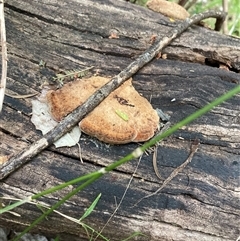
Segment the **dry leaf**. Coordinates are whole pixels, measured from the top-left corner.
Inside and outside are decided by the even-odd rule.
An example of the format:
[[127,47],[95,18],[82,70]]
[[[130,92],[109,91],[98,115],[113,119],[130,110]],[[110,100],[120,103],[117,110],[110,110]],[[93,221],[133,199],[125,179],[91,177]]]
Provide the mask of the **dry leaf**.
[[[37,100],[32,100],[32,113],[31,122],[35,125],[36,129],[41,130],[41,131],[43,135],[45,134],[55,127],[58,123],[57,121],[53,120],[53,119],[49,111],[49,107],[48,107],[47,103]],[[56,148],[66,146],[70,147],[76,145],[80,139],[81,133],[78,127],[76,127],[72,129],[72,131],[66,134],[54,143],[54,144]]]

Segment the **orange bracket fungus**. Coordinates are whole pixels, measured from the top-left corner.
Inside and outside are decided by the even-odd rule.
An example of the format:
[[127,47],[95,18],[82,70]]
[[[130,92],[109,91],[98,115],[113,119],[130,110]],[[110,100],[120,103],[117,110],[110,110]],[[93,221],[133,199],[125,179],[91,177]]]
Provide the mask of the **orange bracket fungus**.
[[185,8],[174,2],[169,2],[165,0],[149,0],[146,5],[147,5],[148,8],[156,12],[158,12],[170,18],[176,19],[183,20],[189,17],[190,15],[186,10]]
[[[138,93],[132,85],[132,79],[129,79],[114,91],[80,122],[79,125],[80,129],[85,133],[107,143],[114,144],[122,144],[132,142],[142,142],[151,138],[159,126],[159,116],[148,101]],[[55,120],[60,121],[63,117],[67,115],[77,107],[82,104],[97,90],[111,80],[104,77],[96,76],[87,79],[77,80],[73,82],[66,84],[62,88],[55,91],[52,90],[47,93],[47,101],[52,115]]]

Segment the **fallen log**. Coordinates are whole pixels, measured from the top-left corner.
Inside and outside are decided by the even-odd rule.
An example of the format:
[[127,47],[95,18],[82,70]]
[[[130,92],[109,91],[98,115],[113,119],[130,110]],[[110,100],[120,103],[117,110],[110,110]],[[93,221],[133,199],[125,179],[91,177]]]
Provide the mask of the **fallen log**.
[[[197,138],[201,144],[191,163],[158,194],[141,201],[138,205],[134,206],[137,201],[158,189],[162,183],[155,174],[152,165],[152,155],[144,155],[137,171],[119,210],[103,232],[104,236],[113,240],[120,240],[138,231],[148,236],[139,236],[137,240],[230,240],[237,239],[239,228],[239,163],[240,111],[238,95],[163,141],[158,148],[158,156],[157,163],[162,177],[166,179],[173,170],[186,160],[190,151],[190,140]],[[115,76],[145,50],[151,46],[151,37],[156,34],[164,36],[176,25],[167,18],[150,10],[121,1],[72,1],[55,3],[32,1],[7,1],[5,7],[8,48],[8,93],[17,95],[39,92],[45,80],[50,80],[57,72],[94,66],[93,72],[103,76]],[[193,26],[162,51],[167,59],[155,59],[133,76],[133,85],[145,97],[150,100],[154,108],[159,108],[171,116],[171,123],[176,123],[235,86],[239,83],[240,57],[240,40],[199,26]],[[139,144],[113,145],[109,146],[83,134],[81,142],[83,165],[79,160],[79,151],[77,147],[55,149],[51,146],[3,181],[0,188],[2,196],[22,198],[39,192],[53,186],[104,167],[134,150]],[[107,175],[77,195],[60,208],[60,212],[78,219],[98,194],[102,192],[102,197],[93,213],[85,221],[99,232],[120,200],[136,165],[136,161],[132,161]],[[31,99],[17,99],[6,96],[3,110],[0,121],[0,144],[1,156],[17,153],[41,136],[31,123]],[[33,230],[54,237],[59,233],[62,240],[87,240],[87,235],[82,227],[55,213]],[[34,206],[25,204],[15,210],[22,218],[7,214],[0,215],[0,224],[16,230],[21,230],[38,217],[42,212]],[[45,203],[53,204],[70,190],[70,188],[40,199]],[[46,63],[45,67],[38,66],[41,60]],[[109,38],[113,32],[120,38]],[[217,67],[224,64],[229,71]]]

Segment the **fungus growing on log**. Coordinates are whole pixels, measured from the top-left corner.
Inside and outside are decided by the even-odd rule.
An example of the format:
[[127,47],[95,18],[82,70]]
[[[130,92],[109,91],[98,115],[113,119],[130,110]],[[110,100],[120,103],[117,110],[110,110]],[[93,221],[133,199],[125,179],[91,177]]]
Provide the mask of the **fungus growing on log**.
[[[148,101],[138,93],[132,85],[132,79],[129,79],[114,91],[80,122],[79,125],[80,129],[85,133],[107,143],[114,144],[123,144],[131,142],[141,142],[150,139],[158,128],[159,124],[159,118],[157,113]],[[63,117],[67,115],[77,107],[82,104],[97,90],[111,80],[107,78],[96,76],[88,79],[78,80],[67,84],[59,90],[53,91],[52,90],[47,93],[47,100],[50,107],[51,114],[55,120],[60,121]]]
[[147,5],[148,8],[156,12],[158,12],[168,17],[175,19],[183,20],[190,16],[190,15],[183,7],[178,4],[174,2],[169,2],[165,0],[149,0],[146,5]]

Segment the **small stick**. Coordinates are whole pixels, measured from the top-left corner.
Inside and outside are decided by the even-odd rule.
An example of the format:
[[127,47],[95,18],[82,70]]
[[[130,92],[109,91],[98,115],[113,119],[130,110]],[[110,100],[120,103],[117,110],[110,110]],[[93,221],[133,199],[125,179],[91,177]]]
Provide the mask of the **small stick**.
[[13,95],[6,93],[5,94],[5,95],[10,97],[13,98],[20,99],[25,98],[29,98],[37,95],[38,94],[40,93],[36,93],[21,95]]
[[2,55],[2,74],[0,84],[0,114],[2,109],[5,92],[6,85],[7,71],[7,53],[6,34],[5,24],[4,11],[4,4],[3,0],[0,0],[0,21],[1,37]]
[[158,146],[155,146],[153,154],[153,162],[152,160],[153,164],[154,171],[157,177],[161,180],[163,180],[163,178],[162,178],[157,166],[157,152]]
[[155,195],[161,191],[174,177],[178,175],[178,173],[182,171],[191,161],[194,155],[197,151],[199,146],[199,140],[195,139],[191,145],[191,148],[190,153],[188,157],[185,161],[184,163],[183,163],[173,171],[158,189],[153,193],[146,196],[142,198],[137,202],[133,205],[135,206],[139,204],[142,200],[150,197]]
[[[160,174],[157,166],[157,151],[159,143],[160,142],[158,142],[154,149],[153,154],[153,158],[152,160],[154,171],[157,177],[161,180],[163,180],[163,179]],[[169,129],[171,123],[168,121],[160,131],[157,135],[161,134],[167,130],[168,129]]]
[[27,162],[32,158],[38,154],[43,150],[52,144],[62,136],[71,130],[78,123],[114,90],[119,87],[122,83],[128,79],[133,75],[145,65],[151,61],[155,56],[174,39],[187,29],[188,27],[201,21],[204,19],[209,18],[225,19],[226,13],[219,11],[208,11],[208,12],[197,14],[185,20],[177,25],[175,29],[172,29],[169,34],[161,39],[160,38],[147,50],[117,75],[111,79],[112,80],[98,90],[84,102],[81,106],[77,107],[74,111],[67,116],[54,128],[46,134],[43,137],[26,148],[19,153],[12,157],[1,167],[0,172],[0,180],[4,179],[4,178]]

